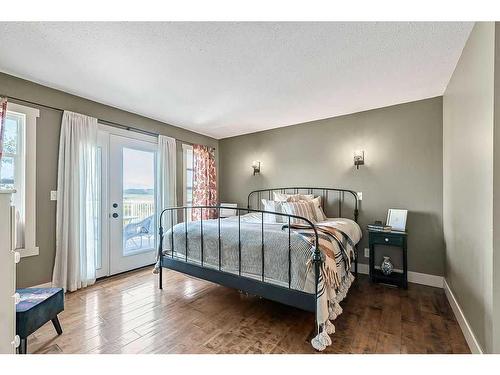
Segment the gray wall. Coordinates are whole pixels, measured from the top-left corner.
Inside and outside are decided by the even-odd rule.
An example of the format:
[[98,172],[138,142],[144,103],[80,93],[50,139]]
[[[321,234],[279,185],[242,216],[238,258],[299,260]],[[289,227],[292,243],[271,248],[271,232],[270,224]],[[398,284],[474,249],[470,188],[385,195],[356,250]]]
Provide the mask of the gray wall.
[[487,352],[492,352],[492,283],[493,229],[493,175],[494,61],[495,23],[476,23],[464,49],[443,98],[443,187],[444,231],[446,246],[446,279],[474,333],[482,348]]
[[[37,167],[36,188],[37,192],[36,219],[36,241],[41,253],[37,256],[23,258],[17,269],[17,282],[19,287],[29,286],[44,283],[51,280],[53,264],[55,255],[55,234],[56,206],[55,202],[49,200],[51,190],[56,190],[57,184],[57,166],[59,139],[62,113],[39,106],[40,116],[37,122]],[[190,142],[209,145],[216,148],[218,153],[218,141],[208,137],[95,102],[1,73],[0,74],[0,95],[5,95],[36,102],[81,113],[102,119],[155,132]],[[182,184],[181,168],[178,168],[178,185]],[[178,164],[183,159],[178,157]],[[179,186],[179,194],[183,186]]]
[[[385,220],[388,208],[405,208],[409,210],[408,221],[409,271],[438,275],[444,275],[444,252],[442,215],[442,97],[425,100],[256,133],[220,140],[220,188],[222,201],[246,205],[247,194],[253,189],[287,186],[319,186],[342,187],[363,192],[360,220],[361,227],[377,219]],[[365,149],[366,165],[357,170],[353,167],[353,151],[357,149]],[[250,167],[252,160],[262,161],[261,175],[253,176]],[[366,231],[359,249],[367,247]],[[361,262],[368,262],[361,254]]]

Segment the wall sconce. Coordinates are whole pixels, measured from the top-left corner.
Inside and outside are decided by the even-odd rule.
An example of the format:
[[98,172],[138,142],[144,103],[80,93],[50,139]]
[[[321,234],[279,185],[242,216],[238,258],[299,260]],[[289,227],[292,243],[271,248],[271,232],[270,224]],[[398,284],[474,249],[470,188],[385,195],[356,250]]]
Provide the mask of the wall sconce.
[[261,165],[260,161],[253,161],[252,164],[253,171],[253,175],[260,174],[260,165]]
[[364,150],[356,150],[354,153],[354,164],[356,167],[358,170],[360,165],[364,165]]

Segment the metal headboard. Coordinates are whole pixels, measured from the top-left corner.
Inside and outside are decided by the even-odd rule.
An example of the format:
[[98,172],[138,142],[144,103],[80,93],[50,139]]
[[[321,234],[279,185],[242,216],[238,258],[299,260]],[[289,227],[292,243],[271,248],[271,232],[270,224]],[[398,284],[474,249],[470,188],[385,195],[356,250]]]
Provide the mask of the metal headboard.
[[249,193],[247,203],[248,208],[261,210],[263,206],[261,200],[264,199],[273,200],[274,192],[277,192],[285,194],[311,194],[322,197],[321,201],[323,208],[328,217],[349,217],[344,215],[351,210],[353,211],[353,218],[357,223],[359,212],[359,199],[357,193],[351,190],[338,188],[304,187],[286,187],[284,188],[275,188],[255,190]]

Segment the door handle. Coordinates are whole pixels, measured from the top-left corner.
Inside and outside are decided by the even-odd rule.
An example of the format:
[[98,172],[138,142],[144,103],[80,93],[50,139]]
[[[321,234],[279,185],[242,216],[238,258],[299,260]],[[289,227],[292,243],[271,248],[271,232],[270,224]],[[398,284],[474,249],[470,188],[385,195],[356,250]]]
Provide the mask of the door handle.
[[113,213],[112,216],[113,218],[117,218],[118,216],[118,214],[117,213]]

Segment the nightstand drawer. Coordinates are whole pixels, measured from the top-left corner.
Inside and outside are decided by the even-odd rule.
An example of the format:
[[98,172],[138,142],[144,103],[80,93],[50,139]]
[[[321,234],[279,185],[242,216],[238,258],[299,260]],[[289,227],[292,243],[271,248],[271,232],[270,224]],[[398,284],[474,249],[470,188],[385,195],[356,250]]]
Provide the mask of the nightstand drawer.
[[394,235],[387,233],[370,233],[371,239],[370,237],[370,242],[374,244],[379,244],[391,246],[403,246],[404,241],[404,237],[399,235]]

